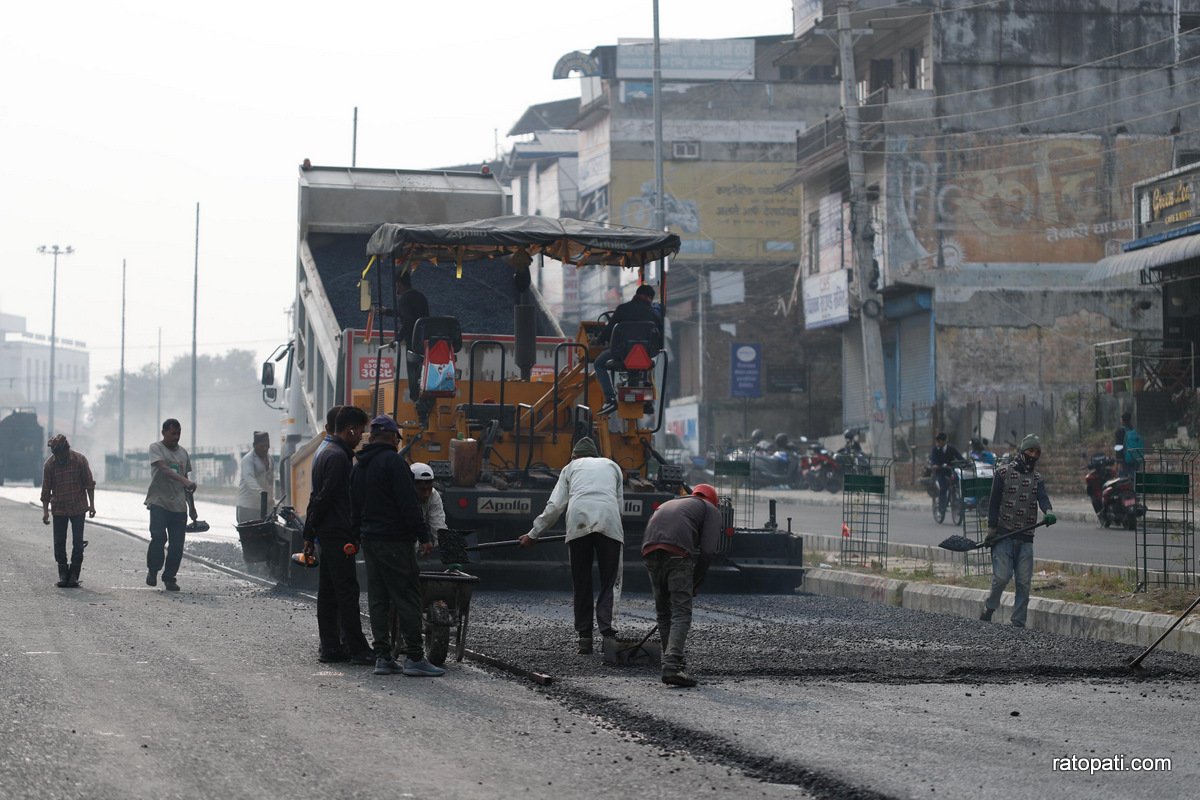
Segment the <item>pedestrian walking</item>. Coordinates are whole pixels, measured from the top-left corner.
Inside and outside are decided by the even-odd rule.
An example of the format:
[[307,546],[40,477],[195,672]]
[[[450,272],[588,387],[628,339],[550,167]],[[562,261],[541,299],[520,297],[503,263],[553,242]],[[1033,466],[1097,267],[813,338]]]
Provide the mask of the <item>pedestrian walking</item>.
[[1039,506],[1043,513],[1046,525],[1053,525],[1056,521],[1043,479],[1035,468],[1042,451],[1039,436],[1030,433],[1021,441],[1018,454],[1012,462],[995,468],[988,513],[988,532],[983,544],[991,547],[993,575],[990,591],[980,618],[989,622],[1000,604],[1001,596],[1009,581],[1015,577],[1016,592],[1011,624],[1019,628],[1025,627],[1034,565],[1033,531],[1012,534],[1036,524]]
[[717,552],[723,525],[715,488],[707,483],[693,487],[692,495],[664,502],[653,514],[648,522],[643,541],[642,556],[648,571],[654,598],[658,628],[663,647],[662,680],[666,684],[687,687],[696,686],[697,680],[687,672],[684,650],[692,619],[692,601],[707,570],[710,557]]
[[[43,467],[42,484],[40,497],[43,509],[43,524],[50,524],[53,515],[53,550],[58,569],[59,581],[55,584],[60,588],[78,588],[84,552],[87,543],[84,539],[84,515],[94,518],[96,512],[94,498],[95,483],[86,457],[71,448],[66,436],[60,434],[51,438],[47,444],[52,454]],[[67,562],[66,541],[68,525],[72,535],[71,560]]]
[[161,569],[164,589],[168,591],[180,591],[176,578],[182,559],[188,515],[194,522],[198,517],[194,503],[195,483],[188,477],[192,469],[188,452],[180,444],[181,426],[178,420],[171,418],[162,423],[162,439],[149,445],[151,480],[145,502],[150,514],[150,541],[147,552],[147,566],[146,585],[155,586]]
[[[529,547],[566,512],[566,541],[568,546],[573,590],[574,623],[578,638],[578,653],[587,655],[593,652],[593,611],[602,637],[617,637],[614,625],[614,590],[620,573],[623,538],[622,515],[624,474],[614,461],[600,456],[595,443],[585,436],[577,442],[572,451],[572,461],[563,468],[543,512],[535,519],[529,532],[519,538],[522,547]],[[594,561],[598,566],[600,584],[597,596],[593,599],[592,568]]]
[[269,514],[274,505],[274,464],[269,452],[270,448],[270,438],[267,432],[257,431],[253,433],[252,449],[242,457],[239,467],[239,478],[236,517],[238,523],[249,522],[264,519],[262,511],[262,494],[266,494],[266,507]]
[[[377,675],[402,674],[413,677],[437,677],[445,674],[445,670],[430,663],[426,658],[422,636],[421,599],[416,543],[423,557],[432,551],[432,540],[421,512],[409,465],[396,449],[401,435],[397,424],[390,416],[382,415],[372,420],[369,442],[358,455],[350,477],[350,490],[353,526],[360,534],[367,575],[368,605]],[[394,607],[405,656],[403,667],[394,658],[392,652],[390,613]]]
[[336,433],[314,459],[312,467],[312,487],[304,524],[304,553],[311,556],[319,551],[317,615],[319,638],[319,660],[326,663],[348,661],[354,664],[367,665],[374,663],[373,655],[362,631],[356,561],[358,537],[352,526],[349,481],[353,452],[360,442],[369,419],[365,411],[354,406],[345,406],[338,412],[335,423]]

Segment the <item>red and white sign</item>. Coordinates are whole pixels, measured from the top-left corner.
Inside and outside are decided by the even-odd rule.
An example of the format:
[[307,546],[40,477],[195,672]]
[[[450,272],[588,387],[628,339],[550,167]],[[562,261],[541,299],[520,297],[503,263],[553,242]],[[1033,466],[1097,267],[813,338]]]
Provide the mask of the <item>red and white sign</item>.
[[377,364],[379,368],[379,379],[389,381],[394,379],[394,361],[392,357],[379,358],[368,356],[358,358],[358,378],[362,380],[375,380]]

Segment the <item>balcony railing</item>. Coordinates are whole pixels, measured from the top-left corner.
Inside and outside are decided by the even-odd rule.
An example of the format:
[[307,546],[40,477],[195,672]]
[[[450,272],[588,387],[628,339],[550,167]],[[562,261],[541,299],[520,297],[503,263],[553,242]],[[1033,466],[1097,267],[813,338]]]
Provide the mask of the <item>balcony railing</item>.
[[[823,122],[798,134],[796,144],[796,162],[800,164],[824,154],[831,148],[843,148],[845,141],[845,120],[843,112],[827,116]],[[870,94],[859,106],[858,111],[861,137],[864,142],[869,140],[883,120],[888,94],[887,87],[883,87]]]

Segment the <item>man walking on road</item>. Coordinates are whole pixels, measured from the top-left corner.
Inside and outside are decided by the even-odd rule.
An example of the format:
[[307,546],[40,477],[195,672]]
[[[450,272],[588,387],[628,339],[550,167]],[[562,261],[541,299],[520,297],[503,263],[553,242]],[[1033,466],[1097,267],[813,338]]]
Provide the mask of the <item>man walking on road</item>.
[[150,541],[147,552],[147,566],[146,585],[156,586],[158,573],[161,569],[164,588],[168,591],[180,591],[176,577],[182,558],[188,515],[194,522],[198,517],[194,503],[195,483],[188,477],[191,470],[190,458],[186,450],[180,445],[181,425],[177,419],[164,420],[162,427],[162,440],[151,444],[149,448],[149,458],[152,476],[145,503],[150,513]]
[[691,497],[681,497],[662,504],[650,518],[644,535],[642,553],[649,575],[655,602],[658,627],[663,645],[662,680],[666,684],[685,687],[695,686],[698,682],[686,670],[684,650],[692,619],[692,600],[707,569],[709,557],[717,552],[722,528],[716,489],[707,483],[695,486]]
[[929,462],[938,491],[937,503],[940,514],[944,515],[948,505],[950,489],[953,479],[953,463],[962,460],[962,455],[956,448],[948,444],[947,434],[940,432],[935,436],[935,443],[930,453]]
[[1010,579],[1015,575],[1016,593],[1011,622],[1014,627],[1025,628],[1034,561],[1032,530],[1017,534],[1011,533],[1033,526],[1037,521],[1038,507],[1043,511],[1046,525],[1053,525],[1056,521],[1043,479],[1035,468],[1041,453],[1040,438],[1030,433],[1022,440],[1017,458],[1011,463],[995,469],[988,511],[988,533],[982,545],[992,547],[993,576],[991,590],[980,618],[989,622],[1000,604],[1001,596]]
[[[623,505],[623,472],[612,459],[601,457],[593,441],[585,436],[577,442],[572,451],[573,459],[561,472],[544,510],[534,521],[531,530],[520,538],[522,548],[530,546],[566,512],[566,541],[568,546],[573,590],[574,623],[578,636],[578,654],[585,655],[593,652],[593,608],[602,637],[617,637],[613,623],[615,586],[620,573],[623,532],[621,517]],[[598,564],[600,585],[598,597],[593,601],[592,578],[593,560]]]
[[[413,544],[420,542],[421,555],[428,555],[432,549],[432,541],[419,505],[410,467],[397,450],[400,434],[398,424],[389,416],[381,415],[372,420],[369,444],[359,453],[350,477],[350,488],[353,528],[360,532],[367,575],[368,603],[377,675],[402,674],[414,677],[435,677],[444,675],[445,671],[426,660],[422,639],[421,594],[418,563]],[[392,607],[396,613],[406,655],[403,668],[393,659],[389,617]]]
[[[79,586],[79,579],[86,542],[83,538],[85,512],[93,519],[96,513],[94,499],[95,483],[87,459],[81,454],[72,450],[66,437],[60,434],[47,441],[52,455],[44,464],[40,499],[43,507],[43,524],[50,524],[53,511],[53,549],[58,568],[59,579],[56,585],[60,588],[74,588]],[[67,561],[66,542],[68,523],[72,534],[72,548],[70,565]]]
[[335,423],[336,434],[315,457],[312,468],[312,489],[305,517],[304,536],[304,554],[309,555],[316,553],[316,543],[320,543],[317,617],[320,643],[319,660],[326,663],[345,661],[363,666],[375,661],[362,631],[356,561],[358,537],[352,526],[349,481],[353,452],[360,442],[369,418],[363,410],[354,406],[346,406],[339,411]]

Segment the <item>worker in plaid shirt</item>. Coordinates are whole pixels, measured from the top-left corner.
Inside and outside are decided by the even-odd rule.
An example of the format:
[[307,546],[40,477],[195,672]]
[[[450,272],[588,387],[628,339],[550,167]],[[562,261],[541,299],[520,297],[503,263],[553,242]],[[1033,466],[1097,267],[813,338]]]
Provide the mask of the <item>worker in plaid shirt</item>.
[[[78,587],[84,549],[88,543],[83,538],[85,511],[91,518],[95,516],[94,492],[95,484],[87,459],[81,454],[72,450],[66,437],[60,434],[51,438],[47,443],[53,455],[44,464],[40,499],[43,506],[43,524],[50,524],[53,513],[53,532],[54,554],[58,565],[59,579],[56,585],[61,588]],[[70,565],[67,561],[66,540],[68,522],[72,531],[72,549]]]

